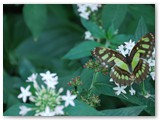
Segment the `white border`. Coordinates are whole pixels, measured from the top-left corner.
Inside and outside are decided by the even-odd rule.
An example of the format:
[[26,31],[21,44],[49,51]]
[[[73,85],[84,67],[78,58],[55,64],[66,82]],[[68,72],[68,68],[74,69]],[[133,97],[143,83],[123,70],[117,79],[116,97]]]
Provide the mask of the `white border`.
[[[1,20],[0,24],[1,28],[0,35],[1,36],[0,45],[1,50],[0,53],[0,60],[1,66],[0,70],[1,84],[0,100],[1,104],[0,119],[12,120],[21,119],[27,120],[30,119],[35,119],[37,120],[46,118],[49,119],[88,119],[110,119],[114,120],[121,119],[128,120],[139,119],[143,120],[150,119],[160,119],[159,111],[160,105],[158,101],[160,101],[159,95],[160,91],[160,86],[158,78],[160,78],[160,73],[159,75],[160,67],[159,63],[160,55],[160,51],[159,53],[160,48],[160,44],[159,40],[160,40],[159,32],[160,24],[157,22],[160,21],[159,16],[160,18],[160,9],[159,0],[120,0],[99,0],[101,1],[95,0],[79,0],[81,1],[73,0],[59,0],[55,1],[47,0],[13,0],[0,0]],[[3,4],[28,4],[34,3],[45,4],[70,4],[87,3],[91,3],[116,4],[156,4],[156,74],[157,72],[156,77],[156,117],[3,117]]]

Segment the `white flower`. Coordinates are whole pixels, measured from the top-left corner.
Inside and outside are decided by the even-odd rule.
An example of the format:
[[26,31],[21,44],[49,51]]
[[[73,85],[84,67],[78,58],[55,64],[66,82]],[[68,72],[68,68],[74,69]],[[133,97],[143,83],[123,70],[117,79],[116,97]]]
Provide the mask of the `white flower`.
[[155,60],[153,58],[149,58],[147,62],[148,62],[150,67],[155,66]]
[[38,75],[33,73],[30,77],[27,78],[26,82],[32,82],[36,81],[37,76]]
[[155,80],[155,72],[151,72],[150,74],[153,80]]
[[50,73],[50,71],[45,72],[47,73],[40,73],[41,77],[42,75],[42,80],[47,80],[45,81],[50,80],[54,79],[54,77],[58,77],[56,75],[56,73]]
[[20,109],[20,110],[19,114],[23,116],[27,114],[28,112],[32,110],[31,108],[27,108],[27,107],[23,105],[19,107]]
[[56,106],[55,110],[54,110],[56,115],[64,115],[64,110],[63,112],[64,106],[60,105],[61,106]]
[[80,16],[83,18],[87,19],[88,21],[90,13],[88,10],[88,12],[80,13]]
[[112,77],[109,81],[112,82],[113,82],[113,81]]
[[124,56],[126,56],[128,53],[128,49],[125,50],[125,47],[122,45],[118,46],[118,49],[115,49],[122,54]]
[[91,40],[95,40],[94,39],[89,31],[86,31],[85,34],[85,39]]
[[43,116],[55,116],[55,112],[50,110],[51,109],[47,106],[45,109],[45,111],[39,113],[38,115]]
[[27,101],[27,97],[31,96],[31,92],[29,91],[30,87],[30,84],[29,87],[28,85],[26,89],[22,87],[20,87],[21,92],[18,96],[18,98],[22,98],[23,102],[26,102]]
[[136,91],[131,87],[131,89],[129,91],[131,95],[135,95]]
[[81,17],[83,17],[83,18],[88,20],[91,13],[98,10],[99,9],[97,8],[102,6],[98,4],[77,4],[78,8],[78,12],[79,12]]
[[48,88],[52,88],[55,89],[55,87],[58,83],[57,79],[50,79],[52,80],[48,80],[44,82],[47,86]]
[[36,80],[37,76],[38,75],[33,73],[30,77],[27,78],[26,82],[33,82],[34,89],[35,87],[38,91],[39,87],[39,86]]
[[65,107],[67,107],[70,103],[71,106],[75,106],[75,104],[73,100],[76,98],[76,95],[71,95],[70,91],[68,89],[67,91],[67,95],[63,95],[62,98],[65,102]]
[[132,42],[132,40],[128,41],[130,42],[125,42],[125,48],[130,52],[135,45],[135,41]]
[[119,86],[119,84],[115,84],[118,86],[113,88],[115,90],[116,90],[115,94],[118,95],[120,95],[122,93],[126,94],[126,91],[124,89],[128,86]]
[[148,93],[143,97],[148,98],[152,95]]

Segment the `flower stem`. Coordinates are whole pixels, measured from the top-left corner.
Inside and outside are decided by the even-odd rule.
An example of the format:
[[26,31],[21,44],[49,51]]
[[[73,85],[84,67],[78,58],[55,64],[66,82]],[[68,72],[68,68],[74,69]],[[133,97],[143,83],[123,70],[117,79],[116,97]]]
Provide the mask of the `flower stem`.
[[98,74],[98,72],[95,72],[93,76],[92,82],[90,88],[89,87],[90,94],[92,89],[94,86],[94,82],[95,84]]
[[145,88],[144,81],[142,83],[141,89],[142,87],[142,93],[144,97],[147,93],[147,92]]

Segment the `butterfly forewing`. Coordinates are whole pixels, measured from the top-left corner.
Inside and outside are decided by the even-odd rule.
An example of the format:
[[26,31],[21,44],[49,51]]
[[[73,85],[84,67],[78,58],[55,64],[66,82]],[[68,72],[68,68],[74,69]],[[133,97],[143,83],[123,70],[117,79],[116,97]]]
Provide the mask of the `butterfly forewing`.
[[107,66],[105,65],[112,67],[114,64],[115,66],[115,59],[120,58],[118,59],[122,59],[120,60],[126,62],[125,60],[126,60],[124,56],[117,52],[108,48],[101,47],[97,47],[90,53],[92,53],[92,57],[93,55],[96,59],[102,63],[102,65]]
[[130,59],[132,60],[134,58],[135,54],[140,54],[139,57],[140,58],[148,59],[149,58],[152,56],[153,49],[155,46],[155,38],[153,34],[151,33],[149,33],[147,34],[140,39],[133,48],[130,54]]

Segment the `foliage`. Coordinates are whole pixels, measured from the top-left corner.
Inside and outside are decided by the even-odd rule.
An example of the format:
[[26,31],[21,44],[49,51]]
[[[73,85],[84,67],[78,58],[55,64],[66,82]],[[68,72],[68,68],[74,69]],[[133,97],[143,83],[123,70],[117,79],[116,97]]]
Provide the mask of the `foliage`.
[[[150,76],[145,81],[145,90],[152,96],[148,97],[144,97],[141,92],[141,88],[139,84],[133,85],[137,93],[135,95],[125,94],[125,96],[121,93],[118,97],[112,88],[116,86],[110,81],[110,74],[103,74],[97,66],[96,67],[99,71],[84,67],[89,60],[93,58],[90,52],[97,46],[101,46],[108,47],[115,50],[122,44],[130,40],[131,39],[137,42],[143,35],[149,32],[155,33],[155,9],[154,5],[150,5],[110,4],[103,5],[96,11],[91,13],[88,20],[85,19],[79,16],[77,10],[77,5],[28,5],[30,4],[22,5],[21,4],[15,5],[4,5],[3,24],[3,70],[3,94],[4,116],[19,116],[19,105],[33,106],[29,103],[23,103],[17,97],[20,92],[19,88],[22,86],[26,86],[27,77],[34,73],[50,70],[58,75],[59,79],[58,89],[62,87],[64,88],[64,94],[68,88],[69,89],[79,96],[75,102],[75,107],[71,107],[65,108],[66,115],[73,116],[151,116],[155,115],[155,83]],[[74,86],[67,84],[75,77],[79,76],[80,84]],[[94,39],[95,40],[85,40],[84,31],[89,31]],[[97,99],[99,104],[91,105],[95,101],[88,98],[92,96],[98,96]],[[30,112],[26,115],[33,116],[34,112]],[[85,101],[91,101],[90,103],[86,103]]]

